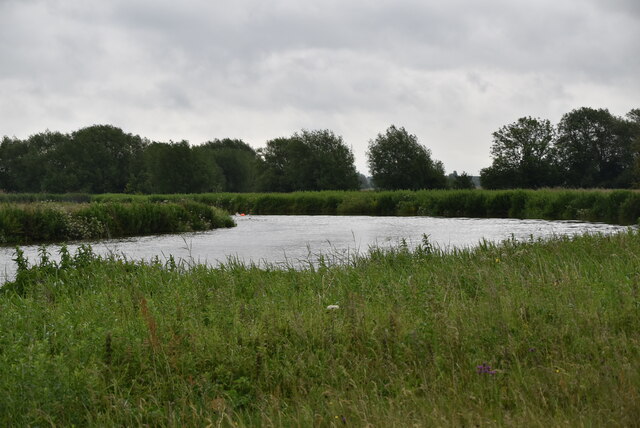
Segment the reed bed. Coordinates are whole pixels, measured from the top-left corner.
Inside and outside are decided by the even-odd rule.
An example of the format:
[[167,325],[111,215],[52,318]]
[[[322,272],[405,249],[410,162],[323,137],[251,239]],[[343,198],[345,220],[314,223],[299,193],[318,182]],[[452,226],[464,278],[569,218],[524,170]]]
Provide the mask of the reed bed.
[[74,256],[65,251],[60,262],[52,262],[44,250],[32,266],[18,253],[19,272],[16,281],[3,286],[0,301],[0,426],[562,426],[635,426],[640,415],[640,232],[631,231],[611,236],[560,237],[548,241],[485,243],[474,249],[445,253],[425,242],[417,249],[372,250],[367,256],[354,256],[342,265],[322,264],[305,270],[262,268],[232,262],[216,269],[171,259],[144,264],[113,256],[101,259],[84,246]]
[[618,224],[637,224],[640,218],[640,192],[633,190],[586,190],[545,189],[541,190],[427,190],[421,191],[353,192],[335,191],[280,193],[219,193],[151,195],[105,194],[96,195],[82,194],[53,195],[49,194],[0,194],[0,202],[14,203],[46,201],[63,202],[176,202],[193,201],[218,207],[231,212],[260,214],[299,215],[414,215],[488,218],[513,218],[596,221]]
[[439,190],[372,192],[348,192],[332,191],[314,192],[235,194],[225,193],[182,195],[95,195],[94,200],[140,200],[155,201],[188,199],[222,208],[230,212],[241,212],[257,214],[358,215],[411,215],[488,218],[516,218],[558,220],[576,220],[602,222],[617,224],[637,224],[640,218],[640,192],[631,190],[509,190],[499,191],[477,190]]
[[147,201],[125,202],[113,202],[72,203],[40,202],[14,204],[0,204],[0,245],[4,245],[109,238],[138,235],[144,235],[206,230],[221,227],[232,227],[234,223],[230,216],[218,208],[192,201],[182,201],[162,203],[154,203]]

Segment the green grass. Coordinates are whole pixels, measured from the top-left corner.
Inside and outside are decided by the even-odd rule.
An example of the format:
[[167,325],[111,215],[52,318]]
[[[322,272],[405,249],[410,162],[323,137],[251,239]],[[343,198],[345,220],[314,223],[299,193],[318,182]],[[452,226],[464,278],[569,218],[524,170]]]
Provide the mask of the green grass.
[[162,203],[155,203],[147,201],[109,202],[69,203],[39,202],[16,204],[0,203],[0,245],[4,245],[105,238],[205,230],[222,227],[231,227],[235,225],[231,217],[220,209],[192,201],[181,201]]
[[243,212],[257,214],[389,215],[418,215],[456,217],[526,218],[531,219],[596,221],[619,224],[637,224],[640,218],[640,192],[629,190],[511,190],[497,191],[475,190],[438,190],[371,192],[343,192],[337,191],[254,194],[234,194],[226,193],[183,195],[94,195],[92,199],[100,201],[139,200],[155,201],[188,199],[222,208],[230,212]]
[[[76,256],[64,254],[59,265],[45,257],[30,268],[21,257],[17,282],[6,285],[0,299],[0,425],[153,426],[368,426],[561,426],[634,426],[640,416],[640,233],[632,231],[613,236],[564,237],[545,242],[489,244],[445,254],[425,244],[417,250],[373,250],[367,257],[355,257],[345,266],[321,266],[301,271],[257,268],[231,262],[217,269],[160,260],[146,265],[116,258],[100,259],[83,247]],[[476,372],[485,362],[495,374]],[[327,310],[327,305],[339,305],[339,309]]]
[[148,195],[110,194],[93,195],[83,194],[56,195],[44,194],[0,194],[0,201],[13,203],[43,201],[72,202],[176,202],[193,201],[221,208],[229,212],[240,212],[257,214],[394,215],[418,215],[456,217],[481,217],[595,221],[619,224],[638,224],[640,217],[640,192],[632,190],[584,190],[544,189],[540,190],[426,190],[420,191],[350,192],[337,191],[278,193],[227,193]]

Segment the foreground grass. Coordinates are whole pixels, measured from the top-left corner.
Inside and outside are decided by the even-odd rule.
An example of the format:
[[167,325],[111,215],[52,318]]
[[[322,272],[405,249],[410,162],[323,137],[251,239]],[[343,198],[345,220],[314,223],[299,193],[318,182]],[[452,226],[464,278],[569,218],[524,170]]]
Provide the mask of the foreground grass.
[[0,299],[0,425],[109,425],[204,426],[210,424],[249,426],[406,426],[501,425],[551,426],[566,425],[633,426],[640,416],[640,233],[631,232],[612,236],[563,237],[546,242],[487,244],[473,250],[443,254],[425,245],[413,253],[401,248],[352,259],[348,266],[323,266],[302,271],[251,268],[231,263],[219,269],[175,264],[173,260],[144,265],[115,258],[100,260],[83,247],[75,257],[64,256],[59,267],[46,260],[28,269],[23,259],[17,282],[7,285]]

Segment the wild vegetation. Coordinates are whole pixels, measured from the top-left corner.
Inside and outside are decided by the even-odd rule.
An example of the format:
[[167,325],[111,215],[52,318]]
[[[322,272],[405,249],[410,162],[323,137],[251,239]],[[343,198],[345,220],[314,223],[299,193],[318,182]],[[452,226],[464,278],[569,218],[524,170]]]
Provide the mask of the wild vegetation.
[[[408,133],[405,129],[392,126],[383,134],[378,134],[377,138],[370,142],[367,154],[369,169],[371,173],[373,183],[377,189],[388,190],[403,189],[412,190],[446,188],[447,182],[443,162],[431,159],[431,151],[420,144],[417,137]],[[458,184],[458,180],[453,183]]]
[[[256,150],[241,140],[228,138],[211,140],[198,145],[190,145],[188,141],[172,142],[151,141],[109,125],[94,125],[66,134],[48,131],[32,135],[23,140],[5,136],[0,143],[0,191],[11,193],[27,192],[62,193],[134,193],[275,192],[345,190],[374,187],[379,190],[436,189],[444,188],[469,189],[476,187],[467,173],[453,173],[447,179],[443,163],[431,158],[431,151],[404,128],[393,125],[369,141],[367,160],[371,180],[356,171],[353,153],[347,141],[330,130],[305,130],[267,141],[264,147]],[[640,187],[640,109],[633,109],[624,118],[615,116],[607,110],[583,107],[567,113],[555,127],[547,120],[524,117],[493,132],[492,165],[481,171],[482,186],[487,189],[562,187],[573,188],[623,188]]]
[[1,289],[0,303],[0,424],[6,426],[62,425],[67,426],[343,426],[473,426],[477,425],[548,426],[632,426],[640,416],[640,255],[640,233],[633,231],[617,235],[557,238],[547,242],[484,244],[473,250],[458,250],[445,254],[425,241],[419,249],[373,250],[368,256],[351,258],[347,264],[332,266],[329,262],[303,270],[260,269],[231,262],[217,269],[167,259],[144,264],[112,257],[99,258],[84,246],[74,256],[64,250],[59,264],[50,260],[45,251],[33,267],[17,252],[18,278]]
[[233,194],[225,193],[185,195],[96,195],[91,198],[97,201],[137,201],[180,200],[186,198],[234,212],[261,214],[389,215],[416,215],[460,217],[528,218],[532,219],[596,221],[617,224],[637,224],[640,217],[640,192],[629,190],[511,190],[493,191],[471,190],[425,190],[421,191],[355,192],[297,192],[286,194],[266,193]]
[[173,142],[153,142],[109,125],[93,125],[68,134],[48,131],[33,135],[24,140],[4,137],[0,143],[0,190],[7,192],[63,193],[70,192],[93,193],[178,193],[271,191],[284,192],[296,190],[356,189],[360,187],[359,177],[355,169],[353,153],[340,137],[327,130],[306,131],[268,141],[265,148],[257,151],[241,140],[225,138],[213,140],[197,146],[191,146],[187,141]]
[[56,203],[51,202],[20,204],[0,204],[0,245],[108,238],[127,236],[206,230],[214,228],[234,226],[234,222],[228,214],[220,209],[192,201],[176,201],[169,203],[155,203],[147,201],[128,202]]
[[555,128],[548,120],[523,117],[493,133],[493,144],[491,150],[493,164],[481,171],[482,187],[490,189],[513,188],[536,188],[558,186],[573,188],[621,188],[640,187],[640,109],[633,109],[624,118],[615,116],[607,110],[583,107],[565,114]]

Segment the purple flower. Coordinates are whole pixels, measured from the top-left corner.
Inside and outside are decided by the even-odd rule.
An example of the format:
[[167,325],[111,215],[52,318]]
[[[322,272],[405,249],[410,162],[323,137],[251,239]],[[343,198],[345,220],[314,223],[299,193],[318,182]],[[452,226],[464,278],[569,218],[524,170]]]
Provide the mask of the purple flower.
[[480,374],[485,374],[494,375],[498,372],[497,371],[492,369],[487,363],[483,363],[482,365],[478,365],[476,368],[477,373]]

